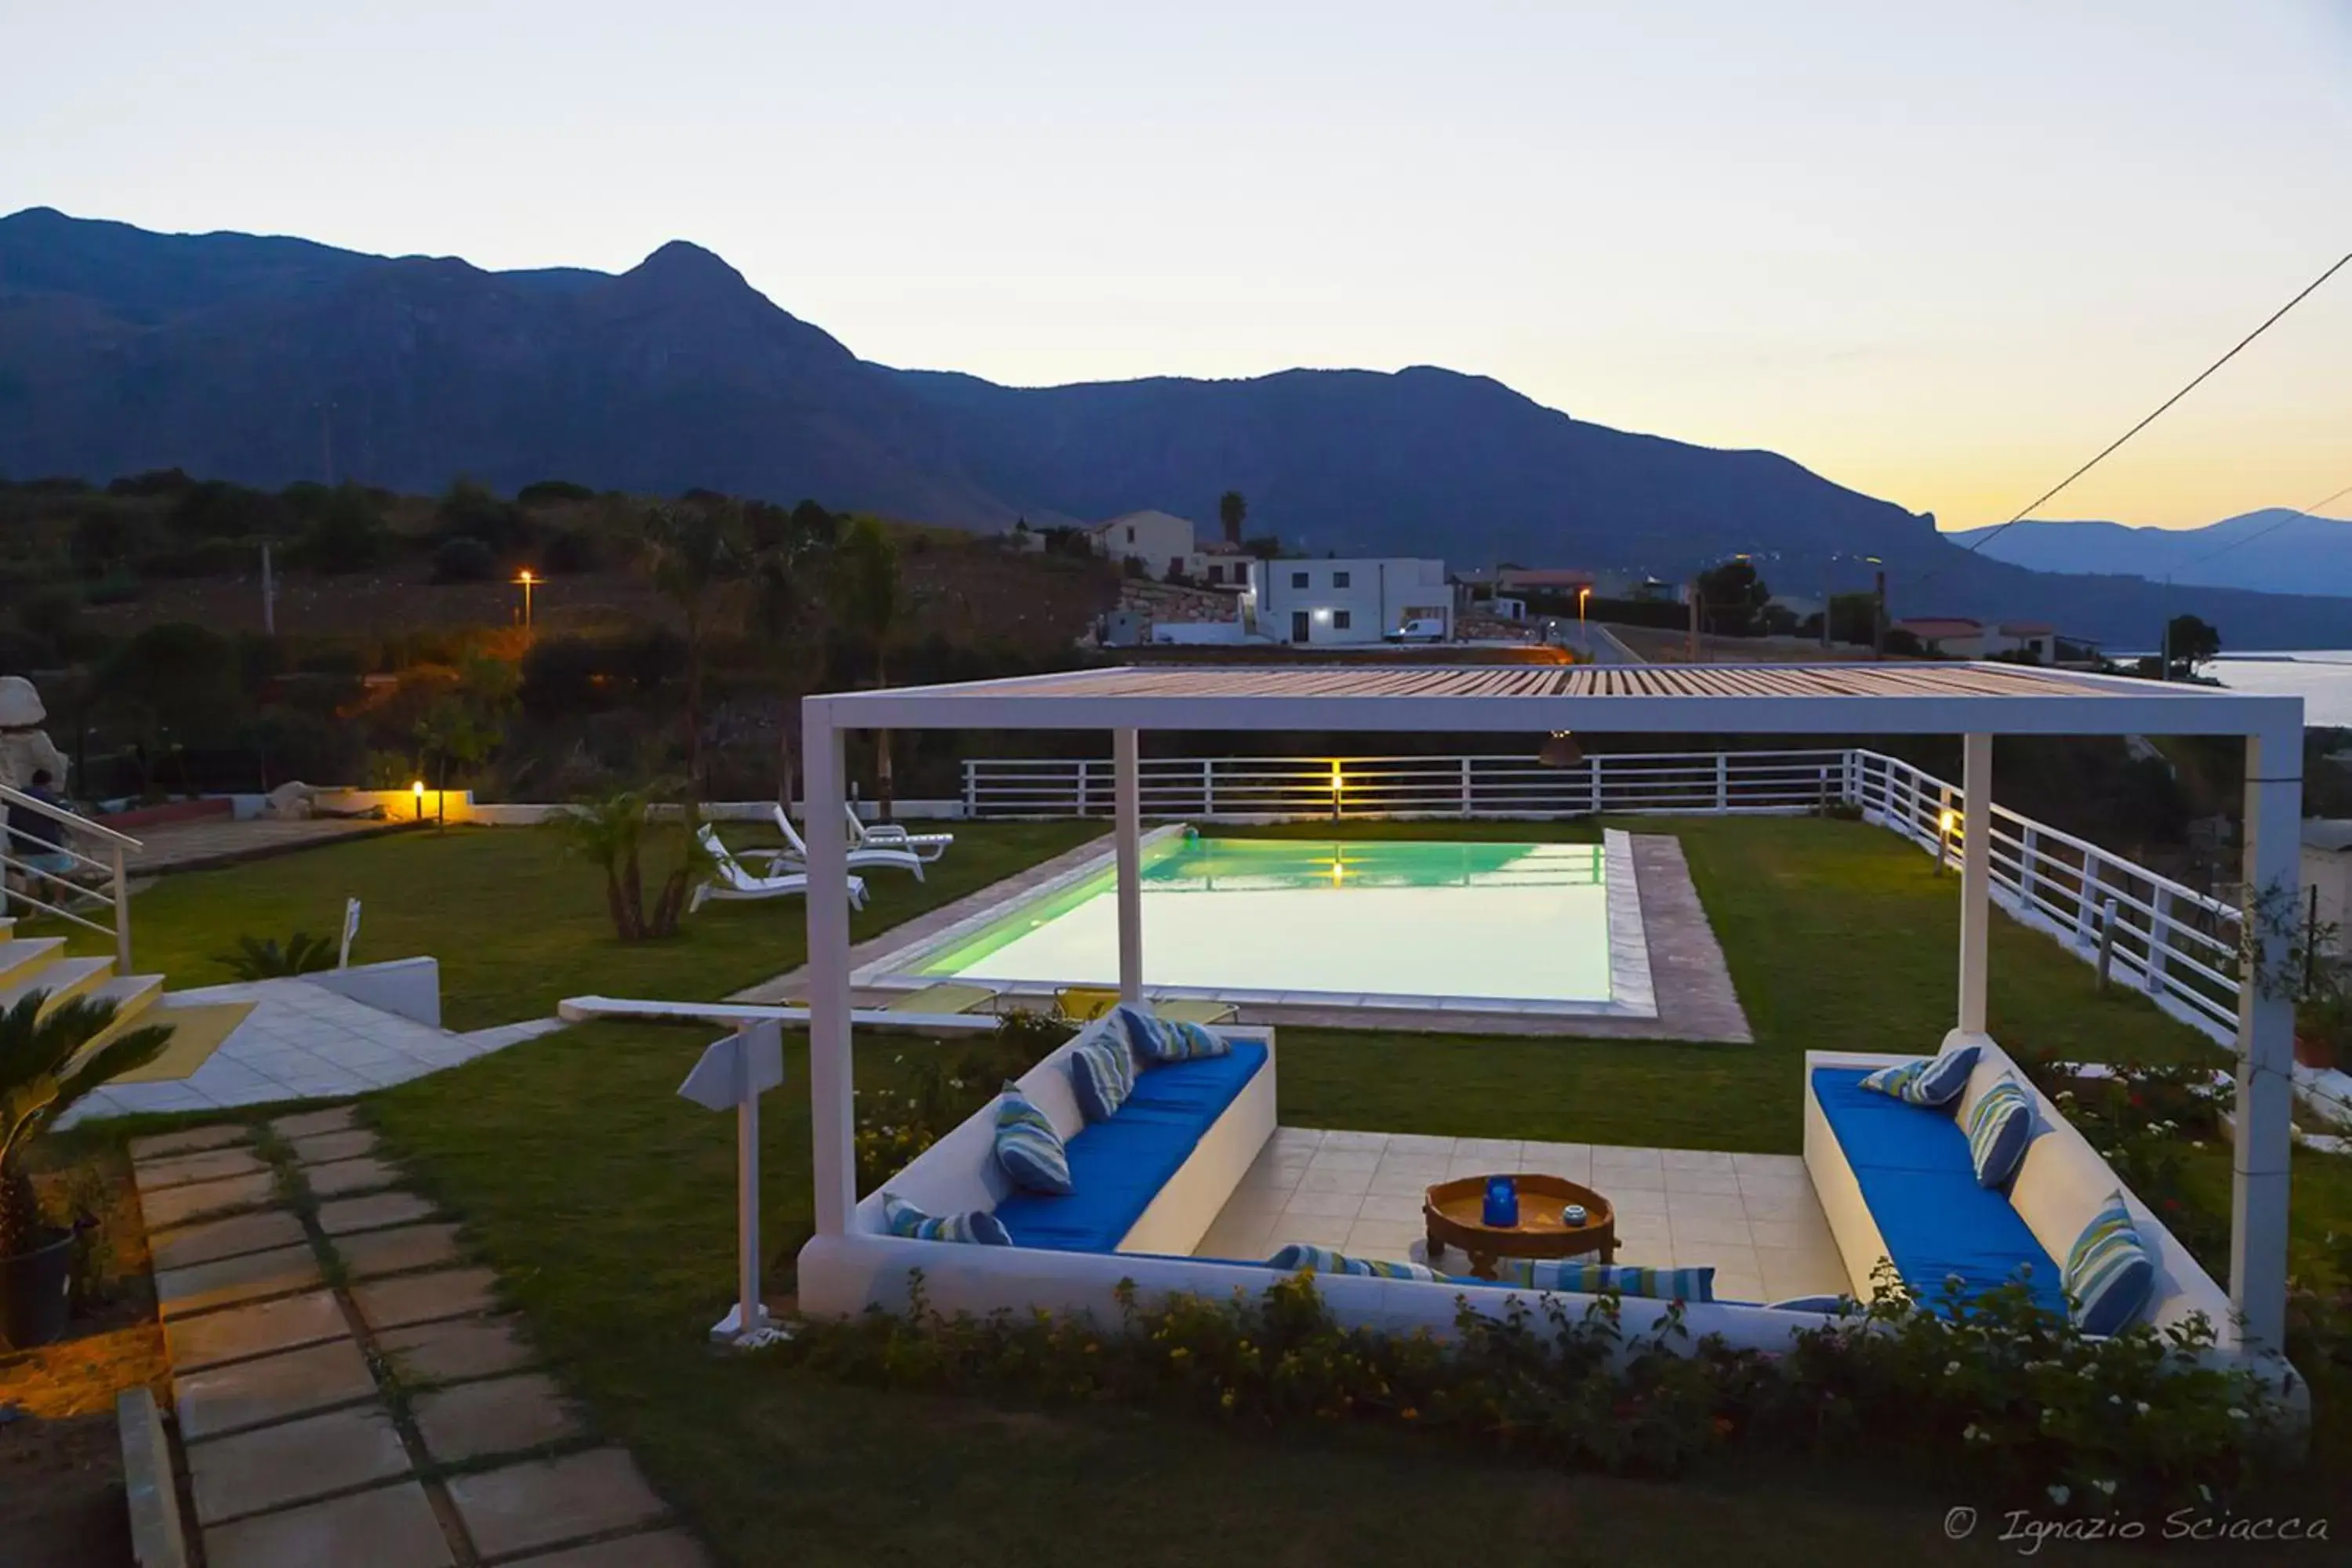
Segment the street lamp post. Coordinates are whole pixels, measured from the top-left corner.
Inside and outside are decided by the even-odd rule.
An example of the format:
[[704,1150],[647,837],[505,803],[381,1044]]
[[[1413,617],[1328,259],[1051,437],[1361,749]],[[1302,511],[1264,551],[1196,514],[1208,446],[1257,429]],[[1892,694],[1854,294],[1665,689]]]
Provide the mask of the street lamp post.
[[538,580],[532,571],[526,568],[521,570],[515,581],[523,589],[523,604],[525,626],[527,632],[532,626],[532,589]]

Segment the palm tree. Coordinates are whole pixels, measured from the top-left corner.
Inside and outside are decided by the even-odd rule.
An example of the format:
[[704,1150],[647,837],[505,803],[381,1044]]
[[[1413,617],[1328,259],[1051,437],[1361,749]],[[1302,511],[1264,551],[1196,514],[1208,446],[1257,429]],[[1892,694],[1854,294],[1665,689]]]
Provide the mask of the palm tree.
[[[872,518],[860,517],[850,526],[837,551],[835,605],[845,631],[870,658],[875,688],[887,685],[887,652],[895,628],[899,599],[899,571],[896,545]],[[882,820],[890,820],[894,795],[889,731],[877,731],[876,774],[877,804]]]
[[793,799],[798,752],[796,719],[799,700],[814,684],[818,668],[810,646],[825,597],[824,573],[837,537],[837,520],[814,501],[804,500],[787,513],[781,508],[761,508],[753,521],[748,627],[765,648],[782,700],[778,749],[778,799],[788,810]]
[[1240,490],[1229,489],[1220,497],[1218,510],[1225,542],[1231,545],[1239,546],[1242,542],[1244,523],[1247,513],[1247,501]]
[[154,1060],[173,1036],[169,1026],[150,1026],[128,1031],[90,1052],[85,1048],[115,1021],[113,1004],[75,997],[44,1012],[48,993],[36,990],[0,1015],[0,1258],[14,1258],[34,1249],[38,1231],[38,1209],[25,1158],[35,1142],[67,1110],[108,1081]]
[[604,874],[608,910],[617,938],[626,942],[674,935],[695,875],[706,868],[707,858],[695,834],[693,816],[686,816],[685,843],[679,864],[665,877],[650,916],[645,907],[641,861],[651,835],[649,815],[656,792],[625,790],[601,796],[584,797],[548,819],[548,829],[562,839],[568,851],[598,866]]

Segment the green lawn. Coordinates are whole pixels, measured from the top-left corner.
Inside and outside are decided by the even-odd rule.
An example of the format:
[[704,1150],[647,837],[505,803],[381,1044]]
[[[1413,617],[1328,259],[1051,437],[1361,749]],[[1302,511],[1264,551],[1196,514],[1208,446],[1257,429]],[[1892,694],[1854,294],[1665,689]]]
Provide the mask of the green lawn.
[[[715,1358],[699,1342],[731,1288],[732,1122],[677,1101],[673,1090],[709,1033],[601,1026],[560,1033],[373,1098],[369,1114],[458,1212],[562,1370],[726,1558],[737,1563],[1198,1563],[1249,1553],[1283,1565],[1355,1560],[1383,1540],[1468,1545],[1485,1561],[1559,1564],[1676,1553],[1692,1562],[1808,1564],[1945,1553],[1944,1510],[1971,1499],[1753,1471],[1665,1485],[1548,1473],[1358,1435],[1276,1445],[1134,1414],[1044,1415],[971,1402],[858,1391],[763,1364]],[[1948,1024],[1955,974],[1956,888],[1883,831],[1833,821],[1753,819],[1638,824],[1680,835],[1759,1038],[1754,1046],[1409,1037],[1297,1028],[1282,1031],[1282,1118],[1292,1124],[1769,1150],[1799,1147],[1799,1054],[1807,1047],[1930,1048]],[[2003,1038],[2095,1057],[2188,1057],[2211,1048],[2137,997],[2096,995],[2088,969],[2042,938],[1995,921],[1993,1024]],[[793,1040],[787,1089],[768,1101],[764,1211],[772,1253],[785,1253],[810,1215],[804,1048]],[[859,1081],[871,1091],[930,1046],[883,1037],[859,1042]],[[1494,837],[1577,837],[1580,830],[1481,824]],[[2325,1227],[2299,1208],[2298,1247]],[[1979,1539],[1969,1550],[1990,1560],[2016,1552]]]
[[[547,1016],[564,995],[594,994],[711,999],[798,966],[805,958],[804,906],[799,898],[713,904],[688,918],[677,939],[625,944],[613,936],[599,869],[566,856],[551,835],[522,828],[456,828],[390,835],[220,869],[167,876],[133,901],[134,954],[141,971],[164,973],[174,989],[220,983],[231,977],[217,959],[242,934],[283,938],[298,929],[333,935],[348,896],[363,900],[363,928],[353,957],[361,962],[430,954],[440,961],[445,1023],[460,1031]],[[919,885],[902,870],[868,873],[869,904],[852,922],[859,941],[1103,833],[1102,822],[959,824],[956,844]],[[727,829],[731,843],[763,842],[755,827]],[[79,932],[77,948],[94,952],[111,950],[101,939]]]

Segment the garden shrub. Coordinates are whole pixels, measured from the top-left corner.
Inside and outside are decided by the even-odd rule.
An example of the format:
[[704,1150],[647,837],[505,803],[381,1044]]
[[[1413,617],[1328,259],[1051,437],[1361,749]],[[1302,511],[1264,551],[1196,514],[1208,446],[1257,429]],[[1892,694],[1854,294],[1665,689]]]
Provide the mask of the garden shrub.
[[1016,1009],[1005,1013],[985,1043],[973,1045],[950,1058],[943,1044],[925,1050],[910,1067],[905,1052],[892,1057],[893,1082],[856,1090],[856,1158],[859,1194],[870,1193],[995,1096],[1005,1080],[1022,1076],[1069,1037],[1067,1026],[1042,1015]]
[[[1896,1288],[1796,1337],[1785,1353],[1732,1350],[1717,1338],[1692,1339],[1678,1305],[1600,1297],[1580,1310],[1562,1297],[1510,1295],[1492,1312],[1459,1301],[1453,1336],[1381,1333],[1339,1324],[1304,1273],[1224,1299],[1177,1294],[1148,1304],[1123,1283],[1117,1322],[1038,1312],[945,1315],[929,1306],[917,1272],[908,1312],[809,1323],[774,1354],[844,1382],[935,1391],[980,1389],[1045,1403],[1148,1405],[1271,1431],[1369,1421],[1568,1467],[1668,1476],[1717,1455],[1803,1452],[1841,1459],[1896,1458],[1942,1482],[1958,1480],[2050,1507],[2103,1513],[2125,1507],[2221,1506],[2256,1480],[2276,1449],[2277,1415],[2252,1373],[2202,1365],[2210,1325],[2090,1338],[2014,1287],[1972,1301],[1917,1302]],[[1655,1318],[1648,1331],[1628,1331],[1628,1309]]]

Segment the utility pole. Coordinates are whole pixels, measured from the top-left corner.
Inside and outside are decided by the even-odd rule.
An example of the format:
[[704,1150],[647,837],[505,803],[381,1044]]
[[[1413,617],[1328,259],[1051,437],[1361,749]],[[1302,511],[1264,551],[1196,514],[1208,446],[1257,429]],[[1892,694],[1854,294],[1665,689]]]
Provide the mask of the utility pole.
[[1700,580],[1695,576],[1689,583],[1686,590],[1689,612],[1688,621],[1687,655],[1689,662],[1697,663],[1700,658],[1701,616],[1701,594]]
[[265,542],[261,546],[261,576],[262,609],[265,635],[275,636],[274,603],[275,589],[270,544]]
[[1824,571],[1820,646],[1825,656],[1832,647],[1832,616],[1834,597],[1833,584],[1834,571],[1833,566]]
[[1883,661],[1885,658],[1887,628],[1885,581],[1885,573],[1883,567],[1874,573],[1874,658]]

